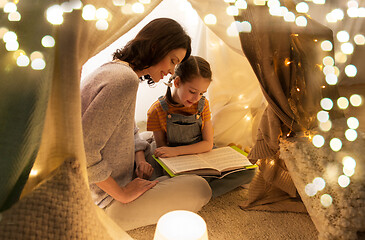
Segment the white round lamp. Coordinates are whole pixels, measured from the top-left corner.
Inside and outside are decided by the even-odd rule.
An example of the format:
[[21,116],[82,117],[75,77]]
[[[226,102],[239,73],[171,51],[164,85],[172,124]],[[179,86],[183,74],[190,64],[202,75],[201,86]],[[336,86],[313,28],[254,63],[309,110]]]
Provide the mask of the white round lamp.
[[160,218],[157,224],[155,233],[154,240],[208,240],[208,237],[206,224],[202,217],[195,213],[189,211],[181,210],[175,210],[167,213]]

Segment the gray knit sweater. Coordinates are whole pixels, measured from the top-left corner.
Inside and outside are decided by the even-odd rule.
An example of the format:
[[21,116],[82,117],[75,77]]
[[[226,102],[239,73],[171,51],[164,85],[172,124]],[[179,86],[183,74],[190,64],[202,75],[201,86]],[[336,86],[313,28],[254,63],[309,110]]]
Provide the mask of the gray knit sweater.
[[136,96],[139,82],[138,77],[130,67],[121,63],[111,62],[103,65],[86,77],[83,82],[81,88],[82,112],[82,119],[83,131],[89,181],[93,199],[96,204],[103,208],[112,201],[111,197],[94,184],[106,180],[109,176],[113,177],[120,186],[124,186],[132,180],[134,164],[134,156],[135,151],[144,150],[149,146],[147,142],[139,138],[138,130],[135,126],[134,116]]

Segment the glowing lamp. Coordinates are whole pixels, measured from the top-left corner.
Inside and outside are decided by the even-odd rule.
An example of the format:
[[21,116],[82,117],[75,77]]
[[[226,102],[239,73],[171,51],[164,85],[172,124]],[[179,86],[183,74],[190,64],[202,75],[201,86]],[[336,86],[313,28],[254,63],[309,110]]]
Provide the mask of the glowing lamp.
[[182,210],[175,210],[167,213],[161,217],[158,221],[154,237],[154,240],[208,240],[208,237],[206,224],[202,217],[193,212]]

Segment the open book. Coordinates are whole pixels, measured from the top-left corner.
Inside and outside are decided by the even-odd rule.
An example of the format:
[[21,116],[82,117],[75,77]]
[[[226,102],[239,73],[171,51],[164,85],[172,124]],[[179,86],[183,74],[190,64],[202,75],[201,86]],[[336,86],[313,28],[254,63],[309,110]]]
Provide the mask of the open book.
[[175,157],[163,158],[162,157],[158,158],[153,156],[158,163],[162,166],[171,177],[182,174],[196,174],[202,176],[207,176],[221,178],[231,173],[257,167],[257,165],[253,165],[244,154],[245,154],[242,150],[234,146],[230,147],[223,147],[214,149],[208,152],[198,154],[184,155]]

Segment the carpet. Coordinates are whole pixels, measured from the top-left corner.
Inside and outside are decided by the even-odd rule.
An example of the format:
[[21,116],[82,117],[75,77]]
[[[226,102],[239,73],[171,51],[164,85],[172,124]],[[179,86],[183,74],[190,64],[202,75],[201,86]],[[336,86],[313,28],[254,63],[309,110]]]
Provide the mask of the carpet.
[[[248,199],[248,189],[240,187],[226,194],[211,200],[198,214],[203,217],[207,224],[209,240],[249,240],[266,239],[277,240],[288,239],[293,240],[297,239],[304,240],[312,240],[318,238],[318,233],[308,214],[304,213],[280,212],[246,211],[239,208],[239,204]],[[128,231],[129,235],[136,240],[153,240],[156,225],[151,225]]]

